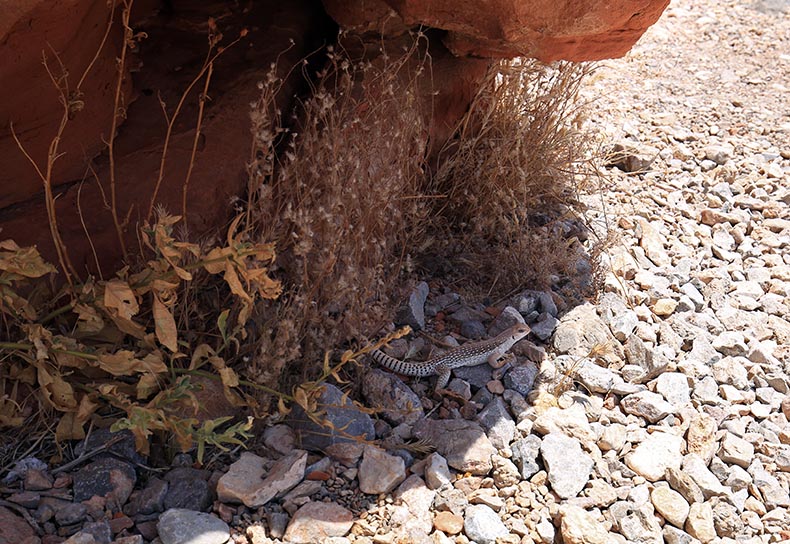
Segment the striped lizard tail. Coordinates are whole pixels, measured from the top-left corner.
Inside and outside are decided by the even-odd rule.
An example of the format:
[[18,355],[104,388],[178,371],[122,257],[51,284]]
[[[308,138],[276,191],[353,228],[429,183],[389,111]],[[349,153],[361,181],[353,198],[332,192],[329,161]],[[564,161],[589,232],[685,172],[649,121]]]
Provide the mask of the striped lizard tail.
[[383,366],[397,373],[410,376],[424,377],[432,375],[436,372],[433,364],[407,362],[394,358],[379,350],[373,350],[370,354],[374,361]]

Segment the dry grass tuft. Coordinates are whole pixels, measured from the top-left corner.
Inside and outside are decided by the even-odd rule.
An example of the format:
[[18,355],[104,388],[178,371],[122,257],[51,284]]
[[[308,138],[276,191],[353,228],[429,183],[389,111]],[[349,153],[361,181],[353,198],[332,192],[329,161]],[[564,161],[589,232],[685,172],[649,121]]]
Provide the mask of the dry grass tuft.
[[[273,75],[262,86],[262,97],[253,110],[255,145],[251,174],[257,191],[251,209],[259,225],[262,239],[274,241],[278,250],[278,276],[284,279],[285,291],[280,303],[266,315],[260,348],[250,370],[261,383],[275,384],[284,366],[297,358],[316,368],[325,350],[373,333],[388,321],[387,313],[394,284],[408,252],[427,215],[427,204],[421,193],[427,131],[418,105],[417,81],[426,71],[427,59],[421,56],[418,39],[413,48],[395,60],[385,56],[375,64],[365,61],[352,62],[344,52],[329,51],[324,69],[317,74],[311,96],[298,105],[290,132],[278,125],[279,113],[271,107],[278,81]],[[277,140],[285,151],[274,153]]]
[[571,278],[590,277],[594,272],[592,262],[579,242],[587,237],[577,197],[592,168],[585,158],[590,151],[587,136],[578,129],[584,110],[576,100],[580,85],[591,68],[586,65],[563,63],[549,66],[533,60],[516,60],[497,64],[493,67],[459,127],[456,138],[445,147],[433,183],[433,191],[445,196],[434,213],[443,220],[447,234],[436,240],[456,240],[455,247],[448,245],[438,251],[448,256],[456,272],[474,285],[499,294],[526,286],[545,288]]

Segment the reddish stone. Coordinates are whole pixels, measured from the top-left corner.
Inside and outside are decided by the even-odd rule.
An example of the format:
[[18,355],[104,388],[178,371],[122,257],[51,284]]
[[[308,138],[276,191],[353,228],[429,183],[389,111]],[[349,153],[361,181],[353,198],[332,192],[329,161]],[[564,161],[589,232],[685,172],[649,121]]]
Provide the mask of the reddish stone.
[[30,525],[21,517],[12,512],[10,509],[0,506],[0,542],[14,543],[21,542],[25,540],[36,536],[34,531]]
[[134,523],[132,519],[122,514],[116,514],[116,516],[109,520],[109,525],[112,532],[115,536],[125,530],[133,527]]

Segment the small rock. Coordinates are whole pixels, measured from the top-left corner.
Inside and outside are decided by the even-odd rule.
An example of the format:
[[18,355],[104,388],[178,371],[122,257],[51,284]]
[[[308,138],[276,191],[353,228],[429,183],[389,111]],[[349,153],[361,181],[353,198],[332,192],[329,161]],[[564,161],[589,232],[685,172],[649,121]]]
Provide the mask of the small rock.
[[73,486],[74,500],[78,502],[87,500],[94,496],[100,496],[119,505],[126,503],[134,488],[137,478],[135,469],[132,464],[110,457],[97,460],[86,465],[73,474]]
[[207,480],[210,475],[207,471],[202,471],[188,467],[174,468],[166,474],[165,478],[169,484],[164,503],[164,509],[183,509],[199,511],[208,511],[213,501],[212,493]]
[[706,499],[718,495],[726,495],[728,490],[723,486],[715,475],[709,470],[704,461],[698,456],[694,454],[687,454],[683,459],[682,468],[683,472],[689,475],[699,487]]
[[540,468],[537,462],[537,457],[540,451],[541,439],[536,436],[531,434],[523,438],[519,439],[511,444],[512,458],[519,469],[522,479],[527,480],[540,470]]
[[533,388],[535,380],[539,372],[537,365],[531,362],[526,363],[512,368],[504,377],[504,384],[507,389],[518,393],[523,396],[528,395]]
[[691,400],[691,389],[688,383],[688,379],[685,374],[674,372],[666,372],[658,376],[655,381],[656,392],[660,394],[674,407],[676,411],[687,405]]
[[415,331],[422,330],[425,326],[425,316],[424,311],[425,307],[425,303],[429,293],[429,287],[427,283],[423,281],[418,284],[411,292],[408,300],[406,304],[400,308],[396,314],[395,321],[396,325],[408,325]]
[[402,423],[413,424],[423,415],[423,411],[419,396],[407,386],[397,377],[391,373],[376,369],[372,369],[363,376],[362,385],[362,392],[371,407],[380,411],[385,418],[397,426]]
[[564,544],[606,544],[610,541],[608,532],[592,514],[577,506],[566,504],[560,508],[559,513],[561,520],[560,529]]
[[376,494],[387,493],[391,491],[406,478],[405,465],[404,461],[399,457],[387,454],[384,450],[374,446],[366,445],[358,473],[359,483],[359,488],[363,493]]
[[463,420],[435,420],[423,419],[416,424],[414,430],[415,437],[427,440],[436,445],[438,450],[446,459],[449,465],[457,470],[474,474],[487,474],[492,468],[491,457],[496,451],[480,425],[474,422]]
[[350,511],[343,507],[334,503],[316,502],[308,502],[296,511],[283,536],[283,540],[297,544],[310,544],[324,541],[328,538],[345,536],[350,530],[353,524],[354,516]]
[[511,327],[517,324],[526,324],[524,319],[517,309],[516,309],[511,306],[506,306],[494,320],[491,324],[488,331],[490,336],[496,336]]
[[676,300],[668,298],[662,298],[653,303],[652,309],[655,314],[659,316],[665,317],[673,314],[678,306],[678,302]]
[[160,516],[156,526],[162,544],[224,544],[230,537],[230,528],[225,522],[214,516],[209,514],[182,509],[172,509],[167,511]]
[[685,529],[688,534],[696,538],[705,544],[717,537],[713,519],[712,507],[707,503],[695,503],[690,506],[690,510],[685,525]]
[[[544,437],[541,443],[540,451],[548,472],[548,476],[553,490],[563,499],[574,497],[584,488],[591,473],[594,463],[588,454],[583,452],[578,440],[571,438],[559,433],[550,433]],[[573,459],[575,462],[569,463],[569,459]]]
[[485,430],[488,438],[493,446],[497,449],[501,449],[509,445],[515,435],[516,425],[509,413],[507,406],[501,397],[497,396],[477,415],[477,420]]
[[296,438],[293,431],[288,425],[283,424],[279,424],[265,428],[263,434],[264,444],[272,450],[282,455],[288,454],[295,448]]
[[667,487],[661,487],[654,488],[651,494],[651,502],[659,513],[670,523],[680,528],[683,527],[688,516],[690,507],[688,502],[677,492]]
[[451,482],[451,476],[446,459],[438,453],[434,452],[426,458],[424,472],[426,483],[430,489],[437,489]]
[[268,473],[264,470],[264,459],[249,452],[243,452],[239,460],[233,463],[226,474],[219,479],[217,486],[218,499],[223,502],[241,502],[251,508],[256,508],[265,504],[279,494],[283,494],[301,482],[304,477],[307,456],[307,452],[303,450],[293,450],[289,455],[285,456],[276,462]]
[[341,390],[330,384],[325,383],[317,401],[316,409],[321,414],[320,419],[325,420],[332,425],[321,425],[311,420],[299,405],[295,405],[288,417],[288,421],[297,434],[297,440],[301,447],[313,451],[325,452],[332,446],[342,444],[350,444],[361,454],[360,442],[373,440],[375,435],[373,422],[369,415],[360,410]]
[[659,394],[648,391],[643,391],[626,396],[620,400],[620,404],[622,408],[626,413],[636,415],[643,418],[652,423],[657,422],[675,411],[674,407],[670,404]]
[[691,476],[679,469],[673,468],[668,468],[666,474],[666,480],[674,490],[680,493],[689,503],[704,502],[704,496],[700,488]]
[[433,524],[436,529],[450,535],[454,535],[459,533],[463,530],[464,524],[464,518],[451,512],[444,511],[442,512],[438,512],[434,517]]
[[672,434],[663,432],[656,432],[650,435],[631,452],[625,456],[625,461],[627,466],[636,473],[651,481],[656,481],[664,478],[667,468],[679,469],[681,464],[681,453],[683,445],[683,438]]
[[540,340],[545,342],[550,338],[557,327],[559,323],[559,320],[550,314],[545,313],[540,315],[537,321],[530,325],[532,334]]
[[497,538],[506,536],[510,533],[497,514],[490,507],[483,505],[470,505],[466,510],[464,518],[464,532],[469,539],[478,544],[495,544]]
[[754,456],[754,446],[749,442],[738,437],[731,433],[727,432],[721,441],[721,445],[717,456],[726,463],[738,465],[743,468],[748,468],[752,461]]

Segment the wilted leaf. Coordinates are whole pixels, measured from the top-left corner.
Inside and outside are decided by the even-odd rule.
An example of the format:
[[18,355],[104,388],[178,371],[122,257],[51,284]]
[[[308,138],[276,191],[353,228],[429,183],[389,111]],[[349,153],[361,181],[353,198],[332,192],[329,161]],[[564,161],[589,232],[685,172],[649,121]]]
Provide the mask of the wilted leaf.
[[43,361],[49,357],[49,347],[52,341],[52,333],[40,325],[36,324],[30,324],[22,327],[28,338],[33,344],[35,348],[35,357],[37,361]]
[[160,343],[169,349],[173,352],[178,352],[178,347],[177,336],[178,334],[174,317],[170,311],[160,299],[157,293],[153,292],[153,312],[155,323],[155,328],[157,337]]
[[18,404],[8,399],[8,396],[0,396],[0,428],[7,427],[16,427],[20,425],[24,422],[24,418],[19,413],[19,408]]
[[117,310],[117,315],[125,319],[131,320],[133,316],[139,312],[139,305],[133,291],[127,282],[116,278],[108,281],[105,286],[104,299],[104,306],[109,309]]
[[136,398],[141,400],[150,397],[150,395],[159,389],[160,385],[160,379],[158,375],[154,373],[143,373],[139,379],[136,388]]
[[225,264],[235,251],[230,247],[219,248],[221,247],[215,247],[210,250],[203,260],[205,270],[211,274],[217,274],[225,270]]
[[234,370],[225,366],[217,370],[221,378],[223,385],[227,388],[238,387],[239,383],[239,379],[238,376]]
[[77,328],[77,332],[84,335],[91,335],[99,332],[104,328],[105,324],[102,318],[95,307],[79,303],[74,306],[74,312],[78,315]]
[[162,361],[160,356],[150,354],[142,359],[137,359],[132,351],[126,350],[120,350],[114,353],[106,353],[99,355],[99,359],[98,364],[101,369],[115,376],[129,376],[135,373],[161,373],[166,371],[167,367]]
[[57,410],[63,412],[70,412],[75,410],[78,405],[72,386],[67,382],[56,371],[46,368],[45,362],[38,362],[36,365],[38,382],[45,400]]
[[43,260],[37,249],[33,246],[21,248],[12,240],[0,241],[0,270],[13,274],[29,278],[37,278],[49,273],[57,272],[55,267]]
[[3,308],[8,308],[23,318],[33,322],[37,317],[37,313],[34,307],[26,299],[19,295],[9,287],[5,285],[0,285],[0,310],[4,313],[9,313]]
[[83,424],[78,421],[77,414],[69,412],[62,415],[56,428],[55,435],[55,440],[59,443],[66,440],[80,440],[85,438],[85,434]]

